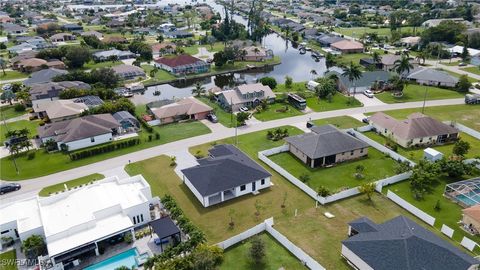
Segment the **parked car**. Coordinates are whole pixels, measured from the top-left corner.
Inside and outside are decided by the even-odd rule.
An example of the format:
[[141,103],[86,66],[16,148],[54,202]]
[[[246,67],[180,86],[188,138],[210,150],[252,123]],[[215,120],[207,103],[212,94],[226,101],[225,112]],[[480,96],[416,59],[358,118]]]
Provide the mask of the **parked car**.
[[458,66],[467,66],[467,63],[463,62],[461,62],[461,64],[460,62]]
[[218,119],[215,114],[208,114],[207,117],[207,119],[213,123],[218,123]]
[[21,185],[16,183],[5,183],[0,185],[0,195],[4,195],[3,194],[19,190],[21,187]]
[[364,123],[369,124],[369,122],[368,118],[363,118],[362,121]]
[[249,109],[246,107],[241,107],[239,110],[242,112],[247,112]]
[[364,95],[370,98],[373,98],[374,96],[373,92],[370,90],[365,90],[363,93]]
[[480,104],[480,94],[466,94],[465,97],[465,103],[468,104]]

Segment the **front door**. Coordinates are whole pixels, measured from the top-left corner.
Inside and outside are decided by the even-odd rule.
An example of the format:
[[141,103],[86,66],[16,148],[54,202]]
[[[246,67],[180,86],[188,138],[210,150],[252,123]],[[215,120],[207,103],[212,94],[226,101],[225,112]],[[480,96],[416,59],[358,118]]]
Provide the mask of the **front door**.
[[256,182],[252,182],[252,191],[255,191],[256,189]]

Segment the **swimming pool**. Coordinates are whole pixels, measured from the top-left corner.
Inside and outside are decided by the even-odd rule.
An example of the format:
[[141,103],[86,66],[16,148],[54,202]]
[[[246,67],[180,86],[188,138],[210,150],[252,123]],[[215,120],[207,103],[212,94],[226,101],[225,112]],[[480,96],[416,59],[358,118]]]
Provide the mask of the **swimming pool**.
[[85,270],[110,270],[115,269],[121,266],[125,266],[131,268],[133,267],[138,268],[138,265],[135,258],[139,255],[138,251],[135,247],[131,249],[116,255],[98,263],[85,268]]

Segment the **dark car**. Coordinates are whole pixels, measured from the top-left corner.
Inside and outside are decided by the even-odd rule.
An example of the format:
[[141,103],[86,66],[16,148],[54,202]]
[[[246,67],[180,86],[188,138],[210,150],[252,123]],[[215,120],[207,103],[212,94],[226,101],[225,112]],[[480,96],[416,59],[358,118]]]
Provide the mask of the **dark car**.
[[21,187],[21,185],[20,184],[12,183],[8,183],[4,184],[1,184],[0,187],[0,195],[2,195],[6,193],[16,191],[20,189]]
[[362,122],[368,124],[369,122],[368,118],[364,118],[363,117]]
[[215,114],[208,114],[207,117],[207,119],[211,121],[213,123],[217,123],[218,121],[218,119]]

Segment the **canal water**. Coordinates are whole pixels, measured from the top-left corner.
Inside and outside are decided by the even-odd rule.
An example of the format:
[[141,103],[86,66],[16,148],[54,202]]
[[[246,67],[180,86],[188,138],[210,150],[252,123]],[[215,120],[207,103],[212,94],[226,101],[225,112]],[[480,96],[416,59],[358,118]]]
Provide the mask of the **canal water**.
[[[271,33],[264,37],[262,41],[262,46],[272,50],[275,56],[281,57],[281,64],[275,66],[262,69],[256,69],[253,71],[224,75],[213,76],[199,79],[188,80],[181,82],[148,87],[141,97],[135,97],[136,103],[144,103],[161,99],[171,99],[192,96],[191,91],[195,83],[199,82],[203,84],[206,89],[216,86],[221,87],[228,85],[232,85],[235,81],[244,81],[251,83],[263,77],[268,76],[274,77],[279,83],[283,83],[286,76],[292,77],[294,82],[307,81],[313,78],[311,72],[313,69],[318,75],[322,74],[326,71],[325,58],[317,60],[311,56],[310,52],[301,55],[295,44],[275,33]],[[220,13],[223,17],[224,11],[222,6],[217,4],[212,0],[203,1],[210,5],[215,11]],[[184,4],[188,3],[195,4],[194,2],[189,2],[174,0],[161,1],[166,4],[171,3],[175,3]],[[245,19],[238,15],[234,15],[234,20],[245,25],[247,23]]]

